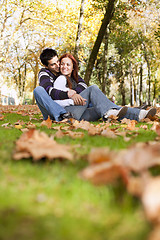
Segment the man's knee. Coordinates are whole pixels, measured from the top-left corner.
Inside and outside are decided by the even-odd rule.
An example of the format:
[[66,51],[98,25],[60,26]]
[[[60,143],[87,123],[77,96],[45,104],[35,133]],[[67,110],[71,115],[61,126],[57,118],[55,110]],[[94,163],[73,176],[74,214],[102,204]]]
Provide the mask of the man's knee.
[[42,87],[40,86],[38,86],[34,89],[33,94],[34,92],[34,96],[39,95],[46,90]]

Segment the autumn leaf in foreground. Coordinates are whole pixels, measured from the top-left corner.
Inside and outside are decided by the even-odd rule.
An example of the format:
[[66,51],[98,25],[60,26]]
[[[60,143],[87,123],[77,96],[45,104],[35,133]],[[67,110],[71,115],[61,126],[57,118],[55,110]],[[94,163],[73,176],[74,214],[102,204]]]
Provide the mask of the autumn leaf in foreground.
[[112,151],[107,148],[94,148],[88,156],[88,160],[91,165],[87,167],[80,173],[80,177],[84,179],[88,180],[94,184],[98,185],[103,184],[107,184],[112,182],[121,177],[126,184],[128,180],[128,172],[126,168],[115,163],[114,161],[116,157],[116,152]]
[[142,201],[147,218],[151,221],[160,223],[160,177],[154,177],[156,178],[152,178],[145,187],[144,190],[142,197]]
[[128,168],[129,170],[137,172],[141,172],[148,169],[149,168],[158,165],[160,165],[160,142],[153,142],[152,144],[150,143],[138,143],[133,146],[132,146],[126,150],[123,150],[119,152],[119,154],[116,159],[117,164],[119,164]]
[[[80,175],[85,179],[97,184],[106,184],[114,180],[118,177],[122,177],[127,186],[129,182],[129,178],[132,172],[136,172],[140,174],[147,170],[151,167],[158,165],[160,165],[160,143],[156,142],[151,143],[146,143],[136,144],[126,150],[122,150],[117,152],[116,151],[112,151],[106,148],[101,148],[93,149],[88,156],[88,160],[90,164],[86,169],[84,169]],[[135,184],[141,184],[140,182],[134,181]],[[114,175],[112,177],[112,171]]]
[[126,182],[128,175],[126,169],[123,168],[110,162],[102,162],[104,163],[93,165],[92,165],[86,168],[80,173],[80,177],[84,179],[88,180],[92,183],[96,185],[108,184],[114,181],[118,178],[120,177]]
[[72,154],[68,151],[70,150],[69,146],[59,144],[50,137],[45,133],[44,132],[40,132],[34,129],[30,129],[30,130],[22,134],[20,138],[16,141],[16,147],[15,152],[12,157],[16,160],[20,160],[19,159],[32,157],[35,161],[39,160],[43,158],[47,158],[47,159],[51,160],[55,158],[61,158],[65,159],[72,160],[73,158]]

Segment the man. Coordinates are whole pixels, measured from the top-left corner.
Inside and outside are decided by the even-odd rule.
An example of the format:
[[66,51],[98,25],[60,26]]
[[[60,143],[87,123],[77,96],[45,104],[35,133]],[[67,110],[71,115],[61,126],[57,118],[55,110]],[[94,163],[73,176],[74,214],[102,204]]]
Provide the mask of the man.
[[77,88],[77,94],[71,89],[67,92],[56,89],[53,87],[54,83],[54,82],[59,75],[59,62],[57,52],[53,49],[49,48],[45,48],[42,52],[40,56],[41,63],[45,66],[41,69],[38,76],[39,80],[39,85],[38,87],[34,89],[34,94],[37,104],[43,115],[44,120],[48,119],[48,115],[49,115],[51,119],[55,119],[57,121],[63,120],[63,119],[67,118],[67,119],[72,117],[72,113],[68,112],[62,107],[53,100],[60,100],[65,99],[72,98],[76,106],[77,105],[81,105],[84,99],[78,94],[80,92],[86,88],[87,88],[87,86],[84,81],[80,76],[78,76],[79,80],[79,82]]

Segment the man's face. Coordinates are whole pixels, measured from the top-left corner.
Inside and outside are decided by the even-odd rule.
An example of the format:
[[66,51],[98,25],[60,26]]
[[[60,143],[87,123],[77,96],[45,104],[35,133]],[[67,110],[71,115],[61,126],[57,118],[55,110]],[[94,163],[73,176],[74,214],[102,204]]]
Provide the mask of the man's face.
[[48,66],[45,66],[46,68],[50,70],[53,74],[57,75],[59,72],[60,71],[59,66],[59,60],[57,56],[53,57],[52,59],[48,60]]

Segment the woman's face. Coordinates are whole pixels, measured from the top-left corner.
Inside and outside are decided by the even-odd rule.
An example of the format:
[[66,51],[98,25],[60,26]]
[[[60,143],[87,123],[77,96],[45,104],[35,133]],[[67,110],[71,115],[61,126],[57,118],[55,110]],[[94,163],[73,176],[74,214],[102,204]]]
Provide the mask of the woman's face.
[[61,61],[60,66],[60,70],[63,75],[68,76],[70,77],[73,70],[73,63],[71,59],[67,57],[65,59],[64,57]]

